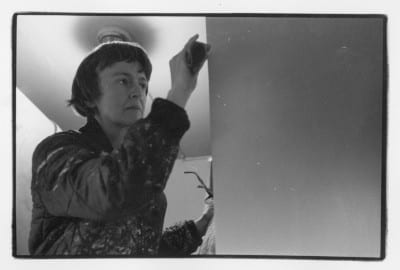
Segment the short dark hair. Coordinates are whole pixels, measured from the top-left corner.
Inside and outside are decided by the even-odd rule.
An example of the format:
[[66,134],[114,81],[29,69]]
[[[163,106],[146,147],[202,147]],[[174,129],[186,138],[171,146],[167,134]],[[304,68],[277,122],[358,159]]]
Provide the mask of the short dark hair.
[[68,105],[73,107],[79,114],[85,117],[93,116],[95,114],[95,110],[87,105],[99,98],[101,94],[98,82],[98,73],[108,67],[109,67],[118,62],[139,62],[142,66],[147,80],[150,80],[152,69],[152,65],[146,51],[141,46],[136,43],[119,41],[114,41],[110,42],[104,43],[96,47],[80,64],[73,80],[71,98],[68,102]]

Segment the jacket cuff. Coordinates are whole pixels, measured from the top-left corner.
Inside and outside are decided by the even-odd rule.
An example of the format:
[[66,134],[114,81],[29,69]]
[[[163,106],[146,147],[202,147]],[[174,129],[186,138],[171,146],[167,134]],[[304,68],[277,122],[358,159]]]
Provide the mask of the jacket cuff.
[[202,244],[202,238],[199,233],[195,224],[193,220],[190,220],[185,222],[185,226],[190,233],[192,241],[193,241],[194,250],[197,249],[198,246]]
[[155,123],[165,128],[171,135],[176,136],[182,137],[187,130],[188,130],[190,126],[190,122],[187,114],[185,110],[179,106],[165,99],[156,98],[152,105],[151,111],[147,118],[151,119]]

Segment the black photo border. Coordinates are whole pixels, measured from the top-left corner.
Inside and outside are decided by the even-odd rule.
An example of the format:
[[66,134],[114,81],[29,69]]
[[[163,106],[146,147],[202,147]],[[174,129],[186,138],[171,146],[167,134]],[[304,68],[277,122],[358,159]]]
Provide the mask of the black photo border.
[[[387,150],[388,110],[387,106],[388,102],[388,81],[389,77],[388,70],[387,29],[387,25],[388,17],[384,14],[357,14],[293,13],[118,13],[74,12],[28,12],[24,11],[14,13],[12,17],[12,35],[11,39],[12,57],[12,122],[12,187],[13,191],[12,212],[12,256],[16,258],[36,259],[97,258],[129,258],[137,259],[144,258],[148,259],[173,258],[225,258],[268,259],[324,260],[366,261],[381,261],[385,259],[387,246],[387,189]],[[382,131],[381,179],[381,210],[380,253],[379,257],[353,257],[331,256],[302,256],[280,255],[202,255],[160,257],[149,256],[48,256],[17,255],[16,227],[16,90],[16,60],[17,30],[18,16],[23,16],[25,15],[50,15],[73,16],[142,16],[183,17],[244,17],[309,18],[368,18],[381,19],[383,27],[382,31],[383,35],[383,48],[382,55],[383,59],[382,72]]]

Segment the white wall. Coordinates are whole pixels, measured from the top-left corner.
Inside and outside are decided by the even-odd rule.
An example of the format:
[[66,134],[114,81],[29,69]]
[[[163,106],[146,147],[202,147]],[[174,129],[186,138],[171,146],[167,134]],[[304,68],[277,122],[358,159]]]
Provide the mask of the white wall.
[[30,190],[31,184],[31,161],[33,152],[35,148],[41,140],[59,130],[56,125],[43,114],[17,87],[16,92],[16,180],[16,192],[15,196],[16,200],[16,228],[17,250],[17,255],[29,255],[28,248],[28,240],[31,218],[32,202]]
[[204,199],[206,198],[206,194],[204,190],[196,187],[200,184],[199,183],[195,176],[191,174],[184,174],[184,171],[196,171],[208,186],[209,185],[210,167],[210,162],[208,161],[208,157],[199,157],[199,158],[187,160],[178,159],[175,163],[173,170],[171,173],[165,192],[167,197],[168,204],[164,226],[165,227],[171,226],[177,222],[198,218],[203,213]]

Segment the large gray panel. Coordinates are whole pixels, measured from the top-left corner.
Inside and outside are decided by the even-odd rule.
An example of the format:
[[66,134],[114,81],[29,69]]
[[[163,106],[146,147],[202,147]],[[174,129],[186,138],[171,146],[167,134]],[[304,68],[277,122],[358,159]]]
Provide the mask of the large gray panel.
[[209,61],[210,101],[216,213],[217,254],[286,255],[342,256],[378,257],[380,250],[382,120],[383,19],[358,18],[219,18],[207,18],[207,40],[213,47],[213,54]]

